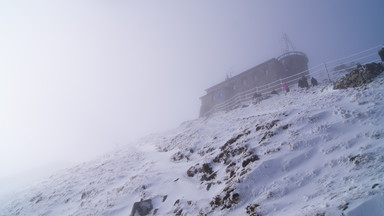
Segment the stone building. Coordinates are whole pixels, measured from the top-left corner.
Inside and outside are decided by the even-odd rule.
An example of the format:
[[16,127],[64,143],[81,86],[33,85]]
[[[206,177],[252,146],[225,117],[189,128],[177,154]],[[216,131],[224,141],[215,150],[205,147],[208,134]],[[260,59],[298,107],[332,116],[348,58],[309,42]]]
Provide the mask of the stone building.
[[298,78],[309,74],[308,69],[308,59],[306,55],[301,52],[294,51],[285,53],[277,58],[273,58],[269,60],[243,72],[207,89],[206,90],[206,94],[200,98],[202,103],[200,110],[200,117],[208,115],[216,111],[225,110],[230,110],[236,107],[240,103],[252,99],[252,97],[255,93],[262,94],[270,93],[272,91],[282,91],[282,85],[285,81],[289,85],[296,84]]

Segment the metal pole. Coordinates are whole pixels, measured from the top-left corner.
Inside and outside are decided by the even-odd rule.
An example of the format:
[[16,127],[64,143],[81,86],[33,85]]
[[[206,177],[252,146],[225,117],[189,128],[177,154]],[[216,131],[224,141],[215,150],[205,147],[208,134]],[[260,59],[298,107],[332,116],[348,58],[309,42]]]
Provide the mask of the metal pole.
[[281,90],[283,93],[284,91],[284,89],[283,84],[281,79],[280,78]]
[[328,77],[329,81],[332,82],[330,78],[328,70],[325,62],[322,63],[324,64]]

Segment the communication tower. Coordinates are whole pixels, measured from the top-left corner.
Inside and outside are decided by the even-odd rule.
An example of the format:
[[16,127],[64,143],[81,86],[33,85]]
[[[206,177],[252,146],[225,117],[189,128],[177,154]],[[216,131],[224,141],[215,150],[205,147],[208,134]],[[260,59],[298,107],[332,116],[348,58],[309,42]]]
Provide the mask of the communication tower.
[[281,41],[281,47],[282,53],[286,53],[290,52],[295,51],[295,48],[293,44],[289,39],[286,33],[285,32],[282,36]]

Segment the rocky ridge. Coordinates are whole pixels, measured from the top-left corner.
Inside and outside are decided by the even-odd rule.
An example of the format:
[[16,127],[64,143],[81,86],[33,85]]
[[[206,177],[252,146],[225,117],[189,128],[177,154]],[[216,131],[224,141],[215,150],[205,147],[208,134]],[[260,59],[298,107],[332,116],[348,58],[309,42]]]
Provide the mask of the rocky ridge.
[[351,87],[358,87],[369,83],[373,81],[376,76],[377,76],[384,71],[384,66],[380,63],[373,63],[375,62],[363,65],[359,64],[356,69],[355,69],[346,75],[334,84],[334,89],[345,89]]

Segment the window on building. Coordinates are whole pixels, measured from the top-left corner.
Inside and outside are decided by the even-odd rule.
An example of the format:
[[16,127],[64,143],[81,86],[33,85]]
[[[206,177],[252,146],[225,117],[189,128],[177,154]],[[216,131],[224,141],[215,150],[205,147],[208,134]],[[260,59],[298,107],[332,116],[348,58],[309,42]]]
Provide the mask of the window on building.
[[235,89],[236,91],[237,87],[234,83],[233,88],[234,91]]
[[247,80],[245,79],[244,80],[243,78],[242,83],[244,86],[247,84]]
[[253,77],[254,81],[257,81],[257,75],[255,73]]
[[269,72],[268,68],[266,68],[265,71],[265,75],[268,76]]
[[219,90],[216,95],[216,97],[218,100],[222,98],[223,98],[223,91],[221,90]]

